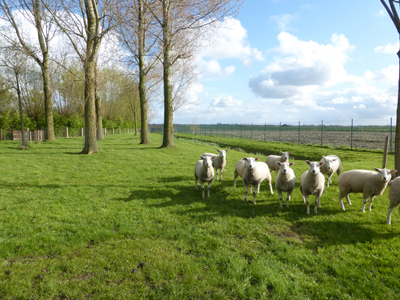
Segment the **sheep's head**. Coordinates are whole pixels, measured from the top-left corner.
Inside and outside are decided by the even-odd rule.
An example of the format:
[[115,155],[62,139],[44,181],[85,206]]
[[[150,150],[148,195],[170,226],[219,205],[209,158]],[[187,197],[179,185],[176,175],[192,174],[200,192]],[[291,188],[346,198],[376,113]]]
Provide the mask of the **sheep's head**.
[[378,172],[378,176],[379,180],[386,182],[388,182],[391,178],[391,174],[393,174],[397,172],[397,170],[389,170],[385,168],[384,169],[374,168],[374,170]]
[[212,167],[212,160],[215,159],[215,156],[212,157],[208,156],[200,156],[200,159],[204,160],[203,161],[203,165],[208,168],[211,167]]
[[256,167],[256,161],[260,158],[246,157],[248,158],[243,158],[243,160],[245,160],[247,168],[248,166],[250,170],[254,169],[255,165]]
[[277,161],[276,163],[279,165],[280,171],[281,172],[284,174],[287,174],[289,172],[290,166],[293,166],[294,164],[293,162],[289,163],[287,162],[283,162]]
[[288,161],[289,159],[290,154],[293,154],[290,152],[280,152],[281,156],[281,161]]
[[332,169],[332,166],[333,162],[337,160],[338,159],[332,158],[334,159],[330,158],[323,157],[323,159],[321,161],[325,163],[327,169],[330,170]]
[[221,154],[218,156],[225,157],[226,157],[226,152],[230,150],[229,149],[223,150],[217,149],[217,151]]
[[309,171],[310,174],[315,175],[319,174],[320,172],[320,167],[325,163],[323,162],[311,162],[308,160],[306,160],[306,163],[310,166],[308,171]]

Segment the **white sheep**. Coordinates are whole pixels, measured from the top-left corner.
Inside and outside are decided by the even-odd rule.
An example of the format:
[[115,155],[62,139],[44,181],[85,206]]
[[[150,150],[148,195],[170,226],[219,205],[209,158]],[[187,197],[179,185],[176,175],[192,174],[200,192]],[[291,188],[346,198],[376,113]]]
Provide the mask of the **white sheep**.
[[248,191],[248,187],[252,185],[254,186],[253,195],[253,203],[256,204],[255,198],[256,196],[256,192],[259,193],[260,188],[260,184],[264,179],[269,183],[271,194],[273,194],[273,191],[271,181],[271,175],[267,164],[263,162],[257,162],[258,158],[248,157],[242,159],[246,162],[242,177],[244,185],[246,189],[245,202],[247,201]]
[[212,166],[212,160],[216,158],[214,157],[204,156],[200,156],[200,160],[197,161],[195,165],[195,169],[194,173],[195,177],[196,189],[198,189],[197,182],[199,180],[201,184],[202,190],[202,198],[204,199],[205,198],[204,189],[205,191],[204,182],[208,182],[208,197],[210,197],[210,190],[212,182],[214,178],[214,170]]
[[332,184],[332,178],[334,173],[336,172],[338,176],[340,176],[342,169],[341,161],[339,157],[335,155],[327,155],[329,156],[324,156],[320,161],[324,163],[321,167],[320,169],[321,173],[328,176],[327,179],[326,184],[328,188],[331,182]]
[[286,200],[287,204],[287,208],[289,208],[289,200],[295,186],[296,178],[294,172],[290,167],[294,165],[294,163],[282,162],[278,162],[275,163],[279,166],[279,170],[276,178],[275,183],[276,188],[279,195],[280,205],[280,209],[282,209],[282,192],[287,192],[287,196]]
[[317,214],[317,206],[321,207],[320,200],[321,197],[324,192],[325,186],[325,179],[324,175],[320,172],[320,168],[323,164],[323,162],[311,162],[308,160],[305,162],[310,166],[308,170],[302,174],[301,179],[300,186],[300,190],[303,196],[303,202],[307,202],[307,214],[310,214],[309,205],[309,195],[315,195],[315,202],[314,213]]
[[245,159],[244,161],[244,157],[243,159],[239,160],[236,165],[235,167],[234,176],[234,187],[236,187],[236,181],[238,176],[241,176],[239,177],[243,178],[243,174],[246,164]]
[[[400,203],[400,177],[396,177],[396,178],[388,183],[389,187],[390,185],[389,196],[390,202],[388,210],[387,220],[387,224],[391,225],[391,216],[393,209],[397,207]],[[400,206],[399,208],[399,213],[400,211]]]
[[269,168],[271,173],[274,171],[278,172],[279,170],[279,165],[276,164],[277,161],[284,162],[289,162],[289,155],[293,154],[291,153],[293,152],[280,152],[281,156],[273,155],[271,155],[267,156],[265,163],[267,164]]
[[212,162],[214,168],[215,168],[217,180],[218,180],[218,170],[220,170],[220,174],[221,180],[223,180],[222,175],[223,172],[226,165],[226,152],[230,151],[228,150],[230,149],[223,150],[217,149],[217,150],[219,153],[219,155],[211,153],[204,153],[200,156],[206,156],[215,157],[215,158]]
[[339,199],[342,211],[346,211],[343,202],[343,198],[346,197],[347,201],[351,206],[351,202],[349,196],[350,193],[363,193],[363,197],[364,201],[363,203],[362,212],[365,212],[365,206],[369,197],[370,200],[368,209],[371,211],[371,206],[374,199],[376,195],[382,195],[387,185],[391,178],[391,173],[395,173],[396,170],[381,169],[375,168],[373,169],[378,172],[367,170],[352,170],[345,172],[339,176],[338,181],[339,188],[340,192]]

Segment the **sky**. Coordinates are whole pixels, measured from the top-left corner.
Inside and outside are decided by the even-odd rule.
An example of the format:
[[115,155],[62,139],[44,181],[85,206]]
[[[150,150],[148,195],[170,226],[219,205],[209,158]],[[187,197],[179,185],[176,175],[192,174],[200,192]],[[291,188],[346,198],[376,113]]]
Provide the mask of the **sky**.
[[[353,118],[354,125],[387,125],[396,122],[397,95],[399,72],[399,61],[397,56],[399,36],[392,22],[380,1],[342,0],[247,0],[237,16],[226,18],[213,36],[212,46],[199,53],[197,68],[200,73],[198,83],[194,85],[186,105],[174,113],[174,124],[214,124],[218,123],[233,124],[299,124],[350,125]],[[151,123],[163,123],[162,108]]]

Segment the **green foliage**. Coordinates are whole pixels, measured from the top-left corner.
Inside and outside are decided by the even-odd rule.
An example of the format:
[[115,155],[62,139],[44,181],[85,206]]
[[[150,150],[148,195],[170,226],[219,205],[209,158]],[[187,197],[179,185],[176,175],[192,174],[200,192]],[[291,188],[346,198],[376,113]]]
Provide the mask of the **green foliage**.
[[[139,145],[139,138],[131,135],[106,136],[99,154],[89,156],[75,155],[82,150],[83,138],[58,139],[50,145],[46,143],[33,144],[28,151],[16,150],[18,143],[10,141],[0,142],[0,163],[2,167],[0,206],[0,298],[9,299],[237,299],[397,299],[400,292],[398,254],[400,243],[400,216],[394,212],[391,226],[385,225],[388,202],[388,190],[374,201],[372,212],[361,213],[362,195],[352,195],[353,206],[346,206],[346,212],[339,211],[337,177],[333,176],[333,183],[325,192],[317,215],[307,215],[298,187],[300,176],[308,167],[302,158],[320,159],[320,154],[337,154],[342,158],[344,171],[356,168],[371,169],[382,164],[382,154],[293,145],[258,142],[260,146],[246,144],[238,149],[243,141],[231,139],[232,145],[220,138],[224,145],[178,139],[174,141],[176,148],[160,148],[162,135],[152,134],[152,146]],[[238,179],[237,188],[233,188],[233,173],[236,162],[244,156],[256,156],[265,161],[265,155],[242,152],[247,147],[273,152],[283,146],[294,153],[294,166],[297,182],[289,208],[279,209],[278,193],[270,194],[267,184],[263,183],[255,206],[251,201],[244,203],[244,186]],[[201,199],[201,189],[195,190],[193,171],[198,155],[204,152],[214,152],[221,147],[229,149],[224,180],[212,183],[211,198]],[[393,165],[393,155],[388,156],[388,165]]]

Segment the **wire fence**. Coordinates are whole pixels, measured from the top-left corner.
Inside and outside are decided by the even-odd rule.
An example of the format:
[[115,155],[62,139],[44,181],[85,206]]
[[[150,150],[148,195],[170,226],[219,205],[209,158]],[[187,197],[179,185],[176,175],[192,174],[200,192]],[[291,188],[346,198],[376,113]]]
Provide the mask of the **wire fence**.
[[[317,125],[308,125],[299,123],[290,125],[281,123],[278,125],[258,124],[180,124],[174,125],[174,133],[182,133],[194,135],[217,136],[227,138],[238,138],[296,144],[305,144],[336,147],[337,148],[383,150],[385,143],[386,136],[389,136],[389,151],[394,152],[394,135],[395,129],[390,118],[390,124],[383,126],[377,125],[355,126],[352,119],[350,125],[325,125],[323,121]],[[149,126],[151,132],[163,132],[163,124],[157,125],[154,124]]]

